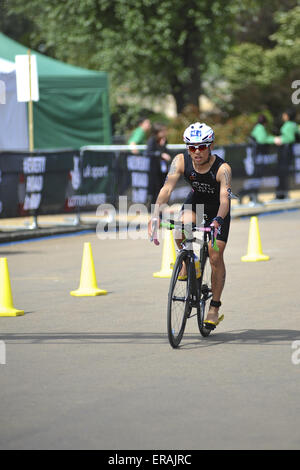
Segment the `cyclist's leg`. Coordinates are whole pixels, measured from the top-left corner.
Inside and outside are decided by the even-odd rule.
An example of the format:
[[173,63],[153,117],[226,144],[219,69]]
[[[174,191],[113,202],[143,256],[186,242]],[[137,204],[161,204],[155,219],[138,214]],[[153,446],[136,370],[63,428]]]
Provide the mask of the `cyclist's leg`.
[[[183,224],[188,224],[195,223],[196,219],[195,207],[194,198],[194,193],[192,190],[188,195],[182,207],[180,212],[179,219]],[[174,230],[175,241],[179,249],[183,248],[182,247],[182,243],[185,237],[181,230]],[[183,265],[182,269],[179,275],[179,279],[184,279],[187,275],[185,262]]]
[[[217,237],[217,244],[219,248],[219,251],[215,251],[211,245],[211,241],[209,244],[209,258],[211,266],[212,274],[212,300],[216,302],[220,302],[223,289],[224,289],[226,274],[226,269],[224,261],[224,252],[226,245],[229,233],[230,223],[230,214],[225,219],[221,229],[221,233]],[[211,305],[209,309],[208,314],[206,320],[214,322],[217,322],[219,317],[219,307]]]
[[[188,224],[195,223],[196,219],[196,215],[194,211],[185,209],[180,212],[180,213],[179,222],[180,220],[183,224]],[[178,247],[181,248],[182,241],[186,238],[184,234],[181,230],[177,229],[178,230],[174,230],[175,234],[175,240]]]
[[[194,214],[193,215],[194,205],[194,192],[190,191],[180,210],[179,217],[179,222],[180,220],[183,224],[186,223],[190,223],[195,221]],[[184,239],[184,235],[181,230],[177,229],[175,231],[174,229],[174,234],[176,243],[179,249],[181,248],[181,244]]]
[[[220,250],[217,252],[211,247],[211,243],[209,243],[209,259],[211,266],[212,280],[211,278],[212,286],[212,299],[216,302],[220,302],[223,289],[225,284],[226,270],[223,255],[226,245],[226,243],[220,240],[217,240],[217,244]],[[206,320],[209,321],[216,322],[218,321],[219,307],[214,306],[210,305]]]
[[[188,195],[181,208],[179,220],[184,224],[196,223],[197,225],[201,225],[203,220],[204,210],[204,204],[198,201],[199,196],[192,190]],[[175,231],[175,236],[178,247],[180,248],[182,242],[184,238],[184,234],[180,232]]]
[[[190,224],[195,222],[196,218],[196,214],[191,210],[183,210],[181,212],[179,220],[184,224]],[[181,230],[175,230],[175,240],[178,247],[180,250],[182,247],[182,243],[185,237]],[[187,274],[186,265],[184,261],[182,264],[182,268],[179,274],[179,279],[185,280],[184,279],[186,278]]]

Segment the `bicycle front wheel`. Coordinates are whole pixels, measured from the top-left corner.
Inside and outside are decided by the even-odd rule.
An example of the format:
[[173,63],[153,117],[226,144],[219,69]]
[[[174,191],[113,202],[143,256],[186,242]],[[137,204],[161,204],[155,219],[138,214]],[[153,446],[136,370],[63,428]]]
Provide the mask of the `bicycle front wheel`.
[[183,251],[178,254],[174,267],[170,283],[168,298],[167,324],[168,338],[171,346],[174,348],[178,347],[182,339],[187,319],[191,309],[189,305],[189,283],[188,276],[186,280],[178,279],[180,273],[183,265],[185,262],[188,273],[188,257],[187,253]]

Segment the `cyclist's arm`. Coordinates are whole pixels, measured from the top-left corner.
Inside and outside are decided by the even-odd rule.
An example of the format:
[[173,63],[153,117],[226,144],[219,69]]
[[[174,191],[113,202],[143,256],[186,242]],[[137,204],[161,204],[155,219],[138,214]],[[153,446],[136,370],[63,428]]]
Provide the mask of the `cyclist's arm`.
[[183,154],[177,154],[174,158],[172,162],[164,184],[159,193],[155,204],[155,208],[153,214],[154,218],[159,216],[160,207],[164,204],[168,203],[170,196],[184,170],[184,158]]
[[[221,165],[218,171],[216,180],[220,182],[220,204],[219,209],[217,215],[223,219],[227,216],[230,208],[231,185],[232,179],[232,174],[230,166],[226,163]],[[216,221],[216,226],[220,225]]]

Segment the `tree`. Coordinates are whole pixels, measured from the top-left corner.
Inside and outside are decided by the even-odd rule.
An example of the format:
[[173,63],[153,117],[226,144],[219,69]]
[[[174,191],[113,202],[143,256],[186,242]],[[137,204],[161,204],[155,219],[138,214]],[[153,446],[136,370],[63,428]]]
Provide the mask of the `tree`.
[[243,9],[251,10],[258,2],[254,0],[240,3],[236,0],[191,0],[187,3],[180,0],[104,0],[64,0],[50,0],[44,3],[37,0],[29,0],[24,4],[23,0],[10,0],[11,11],[25,15],[33,23],[35,28],[32,33],[32,44],[61,60],[86,67],[108,71],[114,93],[154,97],[163,97],[169,94],[173,94],[179,112],[188,104],[198,105],[199,96],[202,91],[203,78],[211,64],[219,64],[232,42],[232,33],[237,26],[236,17]]
[[300,5],[286,12],[278,12],[274,14],[274,19],[277,25],[277,31],[268,37],[273,44],[270,48],[249,42],[235,46],[224,60],[223,75],[227,84],[227,91],[230,95],[230,107],[237,114],[243,112],[255,112],[267,108],[275,115],[281,113],[283,109],[292,105],[291,96],[293,92],[292,83],[300,77]]
[[14,14],[13,13],[9,14],[9,9],[7,0],[0,0],[0,31],[13,39],[17,41],[30,41],[29,32],[33,25],[32,25],[24,15]]

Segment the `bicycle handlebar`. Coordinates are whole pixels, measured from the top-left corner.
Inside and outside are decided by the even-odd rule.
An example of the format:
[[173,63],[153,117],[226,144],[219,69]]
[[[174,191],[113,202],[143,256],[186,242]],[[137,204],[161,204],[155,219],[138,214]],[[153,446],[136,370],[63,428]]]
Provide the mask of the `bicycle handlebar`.
[[[197,231],[202,232],[210,232],[211,236],[211,241],[213,248],[215,251],[219,251],[219,248],[216,242],[216,233],[217,229],[213,226],[207,227],[198,227],[191,223],[192,227],[191,228],[193,232]],[[173,221],[167,222],[160,222],[159,227],[163,227],[172,230],[176,228],[176,226],[181,228],[184,233],[184,226],[189,224],[183,224],[182,222],[178,222],[171,220]],[[150,241],[154,241],[155,245],[159,245],[157,238],[154,238],[158,228],[158,219],[154,219],[153,222],[153,226]]]

